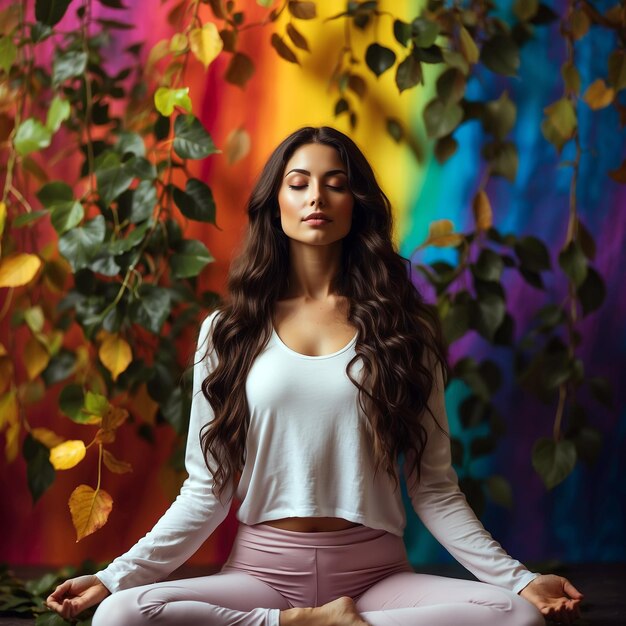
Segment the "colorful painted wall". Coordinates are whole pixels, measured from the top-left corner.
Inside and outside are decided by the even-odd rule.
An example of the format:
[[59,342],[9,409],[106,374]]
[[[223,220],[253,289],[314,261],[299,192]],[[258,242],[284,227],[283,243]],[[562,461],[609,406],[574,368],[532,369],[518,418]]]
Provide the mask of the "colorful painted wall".
[[[190,232],[204,240],[216,261],[205,270],[201,286],[223,292],[226,272],[245,226],[244,200],[271,149],[290,132],[303,125],[332,125],[350,134],[365,152],[394,208],[396,219],[395,239],[400,253],[418,263],[448,257],[449,251],[430,249],[414,254],[415,248],[425,239],[431,220],[451,218],[459,232],[471,228],[471,199],[483,170],[477,156],[483,135],[478,122],[465,124],[456,134],[461,149],[443,167],[427,148],[420,163],[405,143],[396,143],[387,133],[384,120],[389,115],[403,120],[419,142],[425,137],[420,113],[432,94],[430,85],[398,94],[390,71],[377,79],[364,68],[369,94],[359,110],[359,126],[351,132],[346,116],[333,117],[335,94],[328,91],[328,77],[344,33],[341,19],[323,24],[321,19],[297,23],[316,53],[298,52],[300,67],[280,59],[268,43],[273,30],[284,31],[283,18],[276,24],[246,30],[241,37],[241,49],[254,57],[256,72],[244,91],[222,79],[228,58],[222,54],[206,70],[198,63],[191,63],[187,73],[194,109],[220,148],[232,130],[241,126],[251,135],[252,147],[247,156],[230,166],[223,153],[208,158],[193,170],[211,185],[217,204],[219,232],[212,226],[189,224]],[[593,424],[606,434],[602,452],[595,466],[580,465],[569,479],[547,493],[530,462],[531,445],[538,436],[550,436],[554,407],[544,407],[511,384],[512,374],[496,400],[508,421],[508,431],[496,453],[477,469],[485,474],[496,471],[512,481],[515,505],[511,512],[490,504],[484,518],[486,526],[514,557],[532,562],[553,558],[574,561],[626,560],[626,425],[623,388],[626,365],[626,295],[623,290],[626,259],[626,189],[606,176],[625,157],[624,137],[612,108],[585,114],[581,121],[582,158],[578,200],[582,217],[597,241],[596,266],[607,282],[607,299],[603,308],[580,324],[584,339],[580,352],[589,371],[608,377],[615,388],[615,413],[599,408]],[[6,504],[0,508],[0,562],[74,564],[87,557],[102,561],[120,554],[151,528],[174,495],[162,470],[173,444],[172,433],[163,428],[152,447],[128,429],[118,437],[115,452],[119,458],[133,459],[134,473],[106,481],[116,504],[106,527],[76,544],[66,501],[78,481],[74,472],[58,472],[56,483],[33,508],[26,485],[25,466],[19,458],[11,467],[0,462],[0,491]],[[559,69],[564,53],[563,45],[550,29],[543,27],[523,49],[520,79],[505,80],[487,71],[471,84],[467,97],[497,97],[505,87],[519,109],[512,140],[519,146],[520,166],[515,183],[492,178],[486,187],[494,205],[495,223],[501,231],[536,235],[552,243],[553,265],[566,230],[570,169],[557,167],[558,156],[539,131],[544,107],[562,93]],[[136,25],[133,31],[119,31],[111,44],[111,60],[122,67],[133,60],[123,52],[126,46],[141,39],[151,45],[174,34],[164,18],[172,2],[147,11],[145,2],[128,0],[125,20]],[[563,296],[563,284],[550,284],[544,294],[511,275],[506,292],[520,328],[538,303],[558,300]],[[583,87],[606,66],[606,56],[612,44],[604,34],[592,32],[579,43]],[[406,540],[412,562],[419,563],[450,559],[410,512]],[[236,527],[234,511],[192,560],[197,563],[222,562],[228,553]],[[410,0],[380,1],[381,7],[408,21],[416,15],[421,4]],[[453,359],[469,352],[478,357],[488,354],[487,345],[474,335],[454,346]],[[456,409],[465,392],[459,384],[450,387],[446,398],[453,432],[459,432]],[[382,15],[376,27],[379,39],[400,52],[391,32],[391,18]],[[340,12],[345,3],[322,0],[316,3],[321,18]],[[96,464],[88,459],[81,464],[81,480],[96,482]],[[259,20],[268,12],[252,0],[236,3]],[[51,406],[32,421],[41,426],[51,425],[55,408]],[[54,425],[62,436],[80,435],[80,429],[69,421],[61,427]],[[209,7],[203,4],[202,20],[213,19]],[[564,2],[547,0],[555,11],[562,11]],[[490,354],[506,367],[507,354]],[[367,38],[355,33],[355,45],[362,46]],[[510,2],[498,3],[506,18]],[[94,2],[94,9],[106,15],[108,10]],[[597,1],[603,8],[614,2]]]

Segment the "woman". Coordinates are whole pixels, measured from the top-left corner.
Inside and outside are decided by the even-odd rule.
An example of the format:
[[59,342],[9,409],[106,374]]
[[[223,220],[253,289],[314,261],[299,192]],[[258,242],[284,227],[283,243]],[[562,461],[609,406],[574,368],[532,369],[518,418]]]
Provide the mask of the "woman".
[[[477,520],[461,492],[452,464],[443,390],[447,367],[439,322],[409,280],[405,261],[393,250],[391,207],[364,155],[349,137],[334,129],[305,127],[291,134],[271,153],[248,203],[249,225],[243,249],[229,271],[228,300],[206,318],[200,330],[194,370],[193,398],[186,454],[187,478],[176,501],[144,538],[98,574],[67,580],[50,595],[46,604],[66,618],[101,601],[92,624],[197,624],[255,626],[342,626],[491,625],[532,626],[544,623],[543,615],[568,624],[577,617],[581,594],[563,577],[534,574],[508,555]],[[414,573],[401,540],[406,521],[399,486],[399,455],[414,509],[435,537],[483,583]],[[218,575],[157,583],[187,560],[225,518],[235,494],[240,501],[238,533],[230,556]]]

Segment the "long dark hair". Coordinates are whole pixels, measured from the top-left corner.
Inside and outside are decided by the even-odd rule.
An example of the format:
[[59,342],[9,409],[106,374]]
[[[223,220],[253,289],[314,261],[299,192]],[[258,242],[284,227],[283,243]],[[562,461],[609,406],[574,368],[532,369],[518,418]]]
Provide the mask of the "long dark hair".
[[[433,308],[427,305],[410,279],[410,262],[395,252],[392,241],[393,220],[390,202],[377,183],[373,170],[361,151],[349,137],[332,127],[302,127],[284,139],[271,154],[255,184],[247,205],[249,222],[240,251],[231,264],[227,282],[227,296],[216,308],[219,312],[213,324],[212,343],[218,363],[202,383],[202,392],[214,410],[214,419],[201,430],[201,443],[207,465],[212,474],[220,496],[228,484],[233,486],[244,465],[246,435],[250,417],[245,391],[245,382],[252,363],[266,345],[272,333],[274,305],[286,287],[289,264],[289,240],[280,226],[278,193],[286,165],[296,149],[305,144],[322,143],[336,149],[347,171],[348,184],[354,198],[351,230],[342,241],[341,266],[333,281],[333,292],[349,301],[348,321],[358,329],[356,355],[347,366],[346,373],[359,391],[359,406],[368,418],[375,472],[384,467],[398,486],[395,462],[398,454],[412,452],[418,475],[427,436],[422,422],[427,406],[434,382],[434,365],[441,364],[444,380],[448,377],[447,357],[439,320]],[[361,383],[352,376],[349,369],[360,358],[363,366]]]

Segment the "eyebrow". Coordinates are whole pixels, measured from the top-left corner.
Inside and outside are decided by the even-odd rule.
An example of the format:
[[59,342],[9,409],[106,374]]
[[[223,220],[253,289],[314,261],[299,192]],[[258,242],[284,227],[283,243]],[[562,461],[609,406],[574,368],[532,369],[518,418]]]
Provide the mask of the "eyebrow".
[[[340,169],[335,169],[327,171],[324,175],[325,176],[329,176],[337,174],[343,174],[347,176],[346,172],[344,170]],[[285,175],[285,177],[289,175],[290,173],[295,172],[301,173],[310,176],[310,172],[304,169],[295,168],[291,170]]]

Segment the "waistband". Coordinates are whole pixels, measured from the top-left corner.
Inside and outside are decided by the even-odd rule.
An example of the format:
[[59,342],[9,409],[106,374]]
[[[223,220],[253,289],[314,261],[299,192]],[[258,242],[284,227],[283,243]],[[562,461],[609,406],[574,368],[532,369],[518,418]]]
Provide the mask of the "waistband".
[[247,539],[253,542],[263,543],[282,542],[290,545],[311,546],[319,547],[344,545],[364,542],[390,535],[402,541],[402,538],[396,536],[383,529],[375,529],[361,525],[339,530],[312,532],[296,531],[278,528],[264,523],[250,525],[240,522],[237,533],[237,539]]

